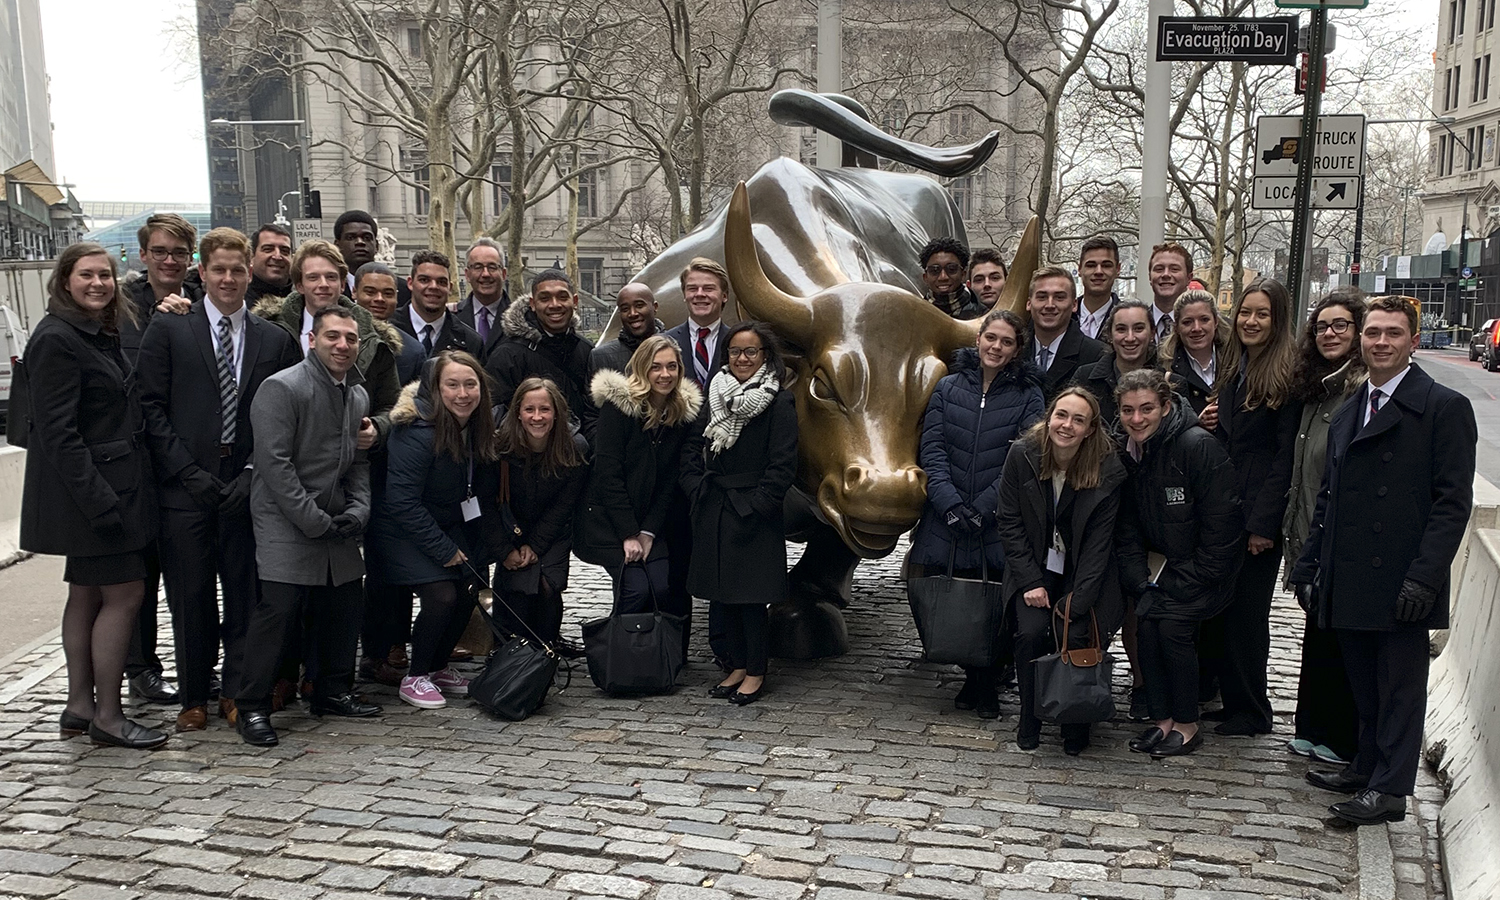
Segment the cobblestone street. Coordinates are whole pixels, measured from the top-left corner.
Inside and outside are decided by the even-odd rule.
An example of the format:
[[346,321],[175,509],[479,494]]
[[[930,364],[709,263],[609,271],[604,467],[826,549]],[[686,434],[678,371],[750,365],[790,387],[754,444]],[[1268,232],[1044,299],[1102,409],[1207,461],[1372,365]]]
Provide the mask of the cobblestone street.
[[[612,700],[593,689],[582,664],[535,718],[512,725],[487,716],[465,699],[433,712],[405,707],[386,686],[366,689],[387,711],[376,720],[316,720],[299,707],[273,717],[283,743],[267,752],[250,749],[221,719],[150,754],[91,748],[86,739],[59,740],[56,725],[66,689],[62,653],[55,637],[3,664],[0,681],[0,897],[133,898],[207,896],[292,900],[383,895],[510,900],[595,896],[648,900],[852,900],[880,896],[1011,900],[1063,896],[1165,900],[1216,898],[1390,897],[1413,900],[1442,896],[1434,820],[1441,792],[1424,770],[1415,815],[1387,829],[1339,830],[1324,824],[1329,796],[1304,784],[1307,762],[1287,754],[1301,614],[1287,596],[1277,598],[1272,678],[1278,733],[1254,739],[1213,736],[1196,755],[1157,763],[1124,747],[1139,728],[1121,719],[1095,728],[1092,748],[1079,758],[1066,757],[1052,726],[1035,753],[1015,748],[1015,695],[1006,695],[998,723],[953,709],[958,670],[924,664],[897,571],[903,549],[889,559],[860,566],[849,621],[853,652],[815,664],[773,661],[765,700],[743,709],[705,696],[716,678],[702,639],[704,609],[698,610],[694,660],[675,696]],[[608,578],[575,562],[566,633],[608,608]],[[169,729],[176,708],[134,706],[138,720]],[[162,651],[172,643],[162,607]],[[1128,674],[1122,658],[1117,675],[1122,696]]]

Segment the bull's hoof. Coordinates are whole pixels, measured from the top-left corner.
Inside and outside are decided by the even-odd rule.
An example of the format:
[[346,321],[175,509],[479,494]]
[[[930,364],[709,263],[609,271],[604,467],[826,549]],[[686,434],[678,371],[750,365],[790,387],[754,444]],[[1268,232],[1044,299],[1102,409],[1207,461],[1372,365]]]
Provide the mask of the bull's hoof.
[[832,603],[820,600],[791,600],[770,605],[770,655],[777,658],[809,660],[839,656],[849,651],[848,633],[843,615]]

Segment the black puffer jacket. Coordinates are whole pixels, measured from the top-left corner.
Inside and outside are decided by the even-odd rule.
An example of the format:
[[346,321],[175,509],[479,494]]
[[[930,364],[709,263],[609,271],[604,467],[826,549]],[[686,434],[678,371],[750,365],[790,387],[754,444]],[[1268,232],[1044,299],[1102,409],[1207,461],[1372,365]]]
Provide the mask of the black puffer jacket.
[[568,402],[571,423],[591,444],[597,415],[596,408],[589,393],[591,343],[577,334],[579,319],[575,312],[573,326],[562,334],[552,335],[543,332],[524,297],[513,301],[501,316],[500,322],[505,338],[489,352],[485,368],[498,384],[494,395],[501,405],[508,404],[517,386],[528,377],[546,377],[558,385]]
[[1235,485],[1235,471],[1220,441],[1197,425],[1196,413],[1175,401],[1156,433],[1146,441],[1140,462],[1122,454],[1130,479],[1124,493],[1116,540],[1123,587],[1131,598],[1138,597],[1150,582],[1148,552],[1161,553],[1167,559],[1157,583],[1168,599],[1151,607],[1148,616],[1194,621],[1206,620],[1221,611],[1230,599],[1241,558],[1243,520]]
[[635,338],[622,327],[617,338],[594,347],[590,355],[590,378],[601,369],[610,369],[620,372],[625,372],[628,363],[635,351],[646,338],[666,331],[666,327],[659,320],[655,320],[653,329],[650,334]]

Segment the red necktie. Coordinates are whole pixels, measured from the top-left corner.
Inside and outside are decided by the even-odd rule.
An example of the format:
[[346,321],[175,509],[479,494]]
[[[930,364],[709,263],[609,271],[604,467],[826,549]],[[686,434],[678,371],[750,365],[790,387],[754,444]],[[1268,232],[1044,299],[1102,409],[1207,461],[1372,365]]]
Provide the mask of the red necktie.
[[706,340],[711,330],[706,327],[699,327],[695,349],[695,380],[701,388],[706,388],[708,382],[710,362],[706,344]]

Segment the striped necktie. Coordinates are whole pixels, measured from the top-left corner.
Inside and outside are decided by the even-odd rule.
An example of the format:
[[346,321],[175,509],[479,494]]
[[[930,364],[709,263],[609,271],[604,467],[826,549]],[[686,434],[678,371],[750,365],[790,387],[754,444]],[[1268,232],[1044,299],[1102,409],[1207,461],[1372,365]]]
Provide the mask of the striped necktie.
[[706,389],[709,379],[709,373],[710,361],[706,344],[706,340],[711,330],[706,327],[699,327],[697,331],[697,338],[694,356],[694,379],[698,384],[700,388]]
[[221,444],[234,444],[237,432],[238,390],[234,370],[234,343],[231,333],[232,323],[229,317],[225,316],[220,318],[218,325],[218,339],[217,370],[221,400]]

